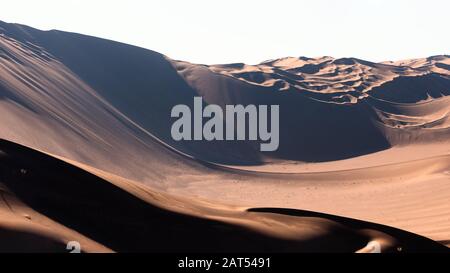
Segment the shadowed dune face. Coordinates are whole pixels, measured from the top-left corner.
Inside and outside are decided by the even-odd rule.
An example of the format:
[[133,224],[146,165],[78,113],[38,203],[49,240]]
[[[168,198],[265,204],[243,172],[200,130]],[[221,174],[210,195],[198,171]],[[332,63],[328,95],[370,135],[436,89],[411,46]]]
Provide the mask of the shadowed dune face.
[[[112,183],[59,160],[7,141],[0,141],[0,185],[8,188],[7,192],[15,196],[36,212],[46,216],[53,221],[113,250],[122,252],[149,251],[172,252],[176,251],[203,252],[244,251],[275,252],[354,252],[364,248],[371,241],[378,241],[383,252],[396,252],[399,247],[405,252],[446,252],[446,248],[428,239],[393,228],[336,216],[298,210],[253,208],[247,211],[225,206],[213,208],[206,203],[182,198],[173,197],[142,187],[136,191],[132,184],[123,183],[111,177]],[[53,238],[47,242],[37,228],[28,234],[10,234],[0,228],[0,240],[4,251],[65,251],[64,238]],[[27,219],[36,226],[43,224],[34,222],[34,216]],[[71,240],[78,240],[77,235],[72,234]],[[10,208],[16,210],[13,204]],[[1,227],[4,220],[0,220]]]
[[304,93],[291,90],[280,91],[275,87],[259,85],[252,85],[219,73],[214,72],[204,66],[175,63],[176,67],[185,78],[207,102],[224,106],[226,104],[244,104],[280,105],[280,145],[278,151],[264,155],[284,159],[307,161],[323,161],[339,159],[372,152],[388,148],[389,144],[372,121],[373,111],[364,104],[342,105],[327,103],[309,97]]
[[55,253],[55,252],[64,253],[66,248],[66,245],[60,242],[54,241],[51,239],[41,235],[27,232],[26,231],[22,232],[15,230],[18,228],[14,226],[14,228],[10,230],[6,229],[0,229],[0,236],[2,239],[2,244],[0,247],[0,253],[19,253],[23,252],[30,253],[42,252]]

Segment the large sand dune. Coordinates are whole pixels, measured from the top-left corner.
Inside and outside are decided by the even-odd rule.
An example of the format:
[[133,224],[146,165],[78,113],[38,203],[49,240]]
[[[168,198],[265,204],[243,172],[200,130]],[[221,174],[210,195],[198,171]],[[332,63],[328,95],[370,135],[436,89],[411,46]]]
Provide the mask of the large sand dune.
[[173,197],[128,180],[82,165],[89,173],[57,159],[28,149],[10,142],[2,141],[0,145],[2,180],[2,198],[0,230],[3,235],[0,251],[65,251],[65,244],[69,241],[80,241],[85,251],[160,251],[194,251],[211,252],[234,251],[320,252],[325,251],[348,252],[373,250],[365,246],[377,241],[384,252],[446,251],[445,247],[429,239],[389,227],[330,215],[300,210],[276,208],[243,208],[220,205],[188,198]]
[[[7,140],[1,142],[0,187],[3,199],[0,209],[0,238],[2,251],[65,251],[65,242],[72,240],[80,241],[85,251],[244,251],[365,251],[364,246],[375,240],[381,243],[384,251],[441,251],[450,241],[450,118],[450,57],[444,55],[396,62],[374,63],[353,58],[287,58],[263,62],[257,65],[233,64],[207,66],[173,60],[159,53],[103,39],[58,31],[41,31],[25,26],[0,22],[0,138]],[[174,141],[170,135],[170,109],[178,103],[192,105],[194,96],[202,95],[206,102],[223,106],[227,104],[280,104],[280,148],[277,152],[261,153],[255,141]]]

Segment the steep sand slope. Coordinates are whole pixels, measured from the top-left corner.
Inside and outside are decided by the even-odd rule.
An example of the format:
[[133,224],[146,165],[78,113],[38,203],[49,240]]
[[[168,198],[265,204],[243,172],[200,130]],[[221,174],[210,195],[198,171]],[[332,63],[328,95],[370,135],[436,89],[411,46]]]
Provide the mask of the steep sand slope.
[[[215,205],[204,201],[172,196],[154,191],[135,182],[84,166],[106,180],[102,179],[80,169],[56,159],[9,142],[0,141],[1,186],[6,186],[9,190],[2,190],[2,196],[8,194],[10,199],[23,199],[24,205],[18,201],[1,204],[1,212],[9,209],[10,218],[0,217],[0,238],[2,251],[63,251],[68,240],[80,242],[84,251],[107,251],[105,245],[116,251],[206,251],[211,252],[234,251],[252,251],[339,252],[370,251],[369,242],[379,242],[382,252],[408,252],[423,251],[444,252],[446,248],[426,238],[388,227],[341,217],[299,210],[268,208],[243,208]],[[20,215],[25,210],[31,211],[31,215]]]
[[[202,207],[222,207],[220,203],[230,203],[240,208],[267,207],[305,209],[381,223],[405,229],[447,244],[450,239],[449,174],[449,91],[448,56],[437,56],[418,61],[411,60],[400,64],[376,64],[356,59],[310,58],[289,58],[266,62],[256,66],[238,64],[207,66],[175,61],[155,52],[93,37],[57,31],[44,32],[24,26],[0,23],[0,137],[62,158],[99,175],[102,171],[108,173],[104,178],[114,183],[116,175],[150,187],[153,193],[184,196],[185,207],[198,198],[209,200]],[[174,142],[170,136],[170,108],[179,103],[191,105],[194,95],[202,95],[208,103],[227,104],[281,104],[280,148],[276,153],[261,154],[255,142]],[[106,251],[112,245],[81,232],[96,242],[85,240],[93,251]],[[50,231],[43,240],[61,243]],[[315,250],[314,244],[307,244],[301,251]],[[42,221],[56,220],[45,212]],[[355,251],[357,246],[350,242],[347,251]],[[10,197],[20,202],[15,196],[20,193],[13,191]],[[61,233],[74,231],[71,225],[68,230],[61,228]],[[105,225],[109,219],[101,219],[98,225]],[[26,228],[32,230],[41,228],[34,225]],[[113,229],[122,223],[114,222]],[[142,187],[131,182],[133,188]],[[127,250],[125,246],[113,250]]]
[[[2,84],[0,88],[6,100],[16,102],[14,109],[18,106],[26,108],[28,98],[17,103],[17,93],[21,92],[28,97],[32,94],[39,104],[45,104],[48,97],[33,86],[34,79],[49,79],[41,85],[51,90],[58,89],[60,93],[69,90],[77,90],[68,97],[72,101],[60,101],[64,106],[85,111],[91,108],[84,106],[86,101],[93,101],[92,95],[102,98],[103,102],[94,101],[98,108],[95,114],[101,111],[99,119],[95,124],[109,124],[111,121],[99,122],[103,119],[120,119],[114,123],[125,123],[114,131],[123,131],[124,127],[138,138],[144,138],[141,142],[149,142],[146,138],[149,133],[155,136],[171,146],[195,157],[223,163],[259,163],[259,155],[242,142],[216,142],[198,141],[186,143],[178,143],[171,138],[170,127],[173,120],[169,115],[173,106],[179,104],[193,105],[193,97],[197,94],[186,83],[163,55],[149,50],[93,37],[57,31],[41,31],[21,25],[0,23],[0,31],[2,43],[2,56],[0,60],[5,68],[2,72]],[[39,115],[52,115],[49,120],[56,120],[71,124],[79,120],[66,120],[68,114],[53,113],[49,108]],[[71,79],[69,81],[56,81],[63,74]],[[91,156],[89,152],[81,155],[83,160],[87,159]],[[41,147],[50,141],[36,141]],[[29,66],[29,62],[36,63],[43,67]],[[22,90],[24,84],[31,85],[30,89]],[[127,121],[120,120],[122,114],[127,117]],[[67,99],[67,93],[65,97],[54,96],[61,100]],[[47,56],[45,62],[41,61],[43,55]],[[103,150],[111,150],[109,146]],[[16,79],[16,83],[9,80]],[[113,147],[124,146],[120,144]],[[138,150],[143,149],[138,145]],[[98,134],[102,133],[92,130]]]

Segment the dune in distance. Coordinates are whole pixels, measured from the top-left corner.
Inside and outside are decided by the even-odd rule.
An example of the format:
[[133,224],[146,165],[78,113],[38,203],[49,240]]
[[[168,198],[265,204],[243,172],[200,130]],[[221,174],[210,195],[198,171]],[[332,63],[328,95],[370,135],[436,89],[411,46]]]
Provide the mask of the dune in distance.
[[[82,252],[371,252],[378,247],[381,252],[448,252],[450,238],[450,56],[442,55],[416,59],[376,63],[355,58],[293,57],[265,61],[257,65],[235,64],[204,65],[175,60],[154,51],[99,38],[54,30],[42,31],[23,25],[0,22],[0,224],[0,252],[67,252],[70,241],[78,243]],[[260,140],[207,141],[175,141],[171,135],[171,108],[180,104],[193,107],[195,97],[200,95],[205,105],[279,105],[279,148],[273,152],[260,152]]]

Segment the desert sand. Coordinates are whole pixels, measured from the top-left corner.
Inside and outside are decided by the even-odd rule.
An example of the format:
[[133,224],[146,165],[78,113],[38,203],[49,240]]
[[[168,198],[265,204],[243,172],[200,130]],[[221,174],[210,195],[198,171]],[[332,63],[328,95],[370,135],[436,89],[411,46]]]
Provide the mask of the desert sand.
[[[410,60],[375,63],[354,58],[308,57],[291,57],[263,62],[257,65],[235,64],[204,65],[175,60],[153,51],[99,38],[53,30],[42,31],[25,26],[0,22],[0,170],[0,252],[66,252],[67,241],[79,241],[83,252],[267,251],[278,252],[370,252],[373,242],[380,243],[382,252],[443,252],[450,246],[450,70],[450,57],[446,55]],[[275,152],[261,153],[256,141],[174,141],[170,134],[171,123],[170,110],[176,104],[192,104],[193,96],[202,96],[208,104],[280,104],[280,148]]]

